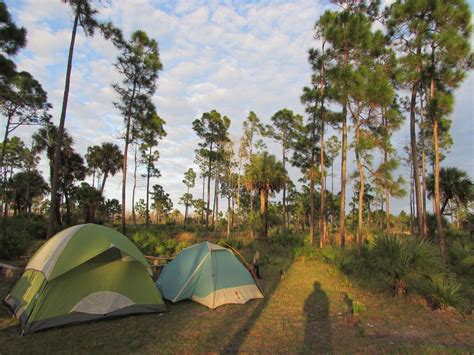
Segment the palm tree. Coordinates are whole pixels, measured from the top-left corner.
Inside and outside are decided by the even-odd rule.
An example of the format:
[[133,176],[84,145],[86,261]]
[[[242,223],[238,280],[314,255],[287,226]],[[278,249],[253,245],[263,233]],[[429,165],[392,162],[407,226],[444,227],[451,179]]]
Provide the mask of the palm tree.
[[[440,195],[442,204],[441,211],[442,215],[450,202],[454,202],[459,212],[460,206],[465,206],[469,201],[473,199],[473,192],[472,192],[474,185],[467,173],[467,172],[454,167],[440,168]],[[430,174],[427,179],[427,183],[428,197],[431,199],[434,195],[434,175]],[[459,224],[459,213],[458,215],[458,226]]]
[[111,143],[102,143],[99,150],[99,155],[100,159],[99,168],[103,175],[100,191],[102,195],[105,187],[105,183],[108,176],[114,176],[122,167],[123,155],[118,145]]
[[261,154],[252,156],[250,165],[246,165],[246,180],[251,181],[253,186],[260,194],[260,212],[263,224],[262,235],[265,238],[268,234],[268,197],[270,192],[279,192],[283,187],[287,179],[287,174],[281,162],[276,160],[275,156],[265,152]]
[[95,186],[96,174],[99,168],[100,162],[101,161],[100,152],[101,147],[97,145],[89,147],[88,146],[87,153],[85,154],[85,158],[87,163],[88,171],[88,175],[92,175],[92,187],[94,187]]
[[[50,175],[50,181],[52,185],[54,171],[55,151],[58,144],[59,135],[58,132],[58,127],[52,124],[46,126],[41,128],[32,136],[33,144],[33,153],[36,154],[45,152],[49,161]],[[65,130],[62,139],[62,145],[60,157],[60,163],[66,161],[68,156],[72,155],[72,149],[73,139]],[[55,195],[56,202],[55,204],[54,214],[57,223],[61,225],[61,218],[59,204],[60,199],[58,194],[53,195],[51,192],[51,201]],[[60,175],[64,175],[64,170],[62,167],[59,171],[58,180]]]

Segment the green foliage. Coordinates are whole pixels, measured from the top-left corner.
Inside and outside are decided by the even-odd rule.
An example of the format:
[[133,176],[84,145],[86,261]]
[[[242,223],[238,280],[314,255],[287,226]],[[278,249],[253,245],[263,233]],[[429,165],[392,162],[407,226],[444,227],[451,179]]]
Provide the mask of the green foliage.
[[0,228],[0,258],[15,259],[22,255],[24,255],[32,241],[32,231],[28,227],[23,218],[12,218],[5,221],[3,228]]
[[276,229],[270,231],[268,241],[272,244],[277,244],[286,247],[302,247],[304,244],[304,236],[300,234],[296,234],[291,232],[287,230]]
[[174,256],[180,252],[183,249],[191,245],[189,242],[184,242],[169,238],[165,231],[159,232],[150,231],[144,230],[140,230],[135,232],[132,236],[132,240],[137,246],[145,255],[156,256],[165,256],[167,257]]
[[421,284],[420,289],[421,293],[424,294],[433,308],[439,308],[443,309],[449,306],[453,307],[465,313],[471,313],[471,306],[464,296],[461,289],[461,284],[452,276],[443,276],[427,280]]
[[294,250],[293,254],[295,258],[302,258],[306,263],[306,261],[315,260],[319,257],[319,253],[318,252],[313,246],[309,245],[309,243],[305,243],[305,245],[298,247],[294,248]]
[[[451,262],[455,267],[452,268],[460,274],[453,274],[442,261],[438,248],[429,242],[420,239],[381,235],[374,238],[372,242],[363,248],[359,254],[353,249],[343,249],[332,247],[327,247],[321,251],[321,256],[324,261],[333,264],[339,269],[350,277],[368,287],[378,291],[389,291],[393,294],[397,295],[416,292],[424,296],[433,307],[442,308],[452,306],[464,312],[470,312],[470,305],[468,299],[472,296],[469,291],[469,274],[473,260],[470,247],[462,244],[458,240],[450,250]],[[458,279],[459,275],[467,275],[466,279]]]

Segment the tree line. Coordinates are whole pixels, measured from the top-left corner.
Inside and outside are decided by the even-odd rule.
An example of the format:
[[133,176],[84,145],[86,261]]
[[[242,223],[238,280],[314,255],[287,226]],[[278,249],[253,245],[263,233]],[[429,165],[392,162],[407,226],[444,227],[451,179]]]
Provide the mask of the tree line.
[[[184,224],[199,223],[207,229],[231,233],[267,236],[272,228],[287,231],[309,230],[309,241],[312,245],[319,236],[319,245],[336,244],[344,247],[349,234],[360,251],[366,240],[368,227],[375,226],[389,235],[394,233],[394,219],[390,207],[391,199],[410,195],[410,215],[404,222],[411,234],[426,238],[436,231],[441,253],[445,258],[445,214],[455,215],[458,227],[472,200],[472,183],[466,173],[454,168],[441,168],[440,164],[452,143],[449,132],[455,92],[472,66],[470,8],[465,0],[434,1],[416,0],[398,1],[383,10],[378,1],[338,1],[317,20],[314,27],[315,48],[308,50],[308,61],[312,71],[308,86],[302,89],[301,102],[305,109],[305,118],[286,108],[277,111],[266,125],[255,112],[249,112],[242,125],[242,136],[236,141],[231,140],[229,132],[231,119],[214,109],[191,122],[199,141],[195,154],[195,167],[186,171],[183,180],[185,191],[178,202],[184,206]],[[135,30],[127,40],[113,23],[103,23],[97,19],[98,11],[89,0],[67,0],[74,14],[59,126],[52,125],[47,93],[29,73],[17,71],[13,58],[26,43],[26,29],[17,27],[13,22],[4,3],[0,2],[1,112],[6,121],[1,157],[2,183],[2,211],[4,220],[12,213],[31,213],[34,199],[50,194],[48,218],[48,236],[59,226],[72,223],[71,208],[75,206],[81,209],[84,221],[95,221],[97,213],[109,216],[110,224],[120,215],[122,232],[126,230],[127,177],[129,154],[133,155],[132,221],[137,224],[137,213],[148,227],[151,222],[150,210],[155,210],[159,224],[173,211],[173,203],[161,185],[152,182],[160,176],[158,142],[166,136],[165,121],[159,116],[152,100],[162,66],[157,42],[141,30]],[[112,85],[117,95],[114,105],[124,118],[120,138],[124,151],[115,143],[107,142],[88,148],[85,160],[73,150],[73,141],[65,127],[77,29],[92,37],[97,32],[115,45],[119,53],[114,65],[122,80]],[[104,200],[103,195],[107,179],[122,172],[122,200]],[[403,157],[394,147],[392,137],[408,117],[410,137]],[[11,133],[24,125],[41,125],[30,148]],[[50,169],[49,185],[37,170],[38,153],[46,152]],[[145,200],[134,201],[140,164],[146,181]],[[290,165],[301,170],[299,190],[287,172]],[[281,149],[278,158],[267,151],[266,142],[270,140],[276,142]],[[396,174],[402,161],[409,167],[410,175],[407,180]],[[356,171],[347,172],[348,151],[354,152]],[[192,194],[198,175],[202,180],[202,195],[198,198]],[[436,227],[430,227],[427,199],[432,201]],[[350,202],[346,193],[348,181],[352,184],[354,193]],[[334,177],[337,173],[341,184],[334,189]],[[92,177],[92,185],[82,182],[88,174]],[[280,191],[281,201],[270,201]],[[341,166],[335,166],[335,160],[340,154]],[[222,198],[228,206],[218,206]],[[346,204],[352,212],[346,215]]]

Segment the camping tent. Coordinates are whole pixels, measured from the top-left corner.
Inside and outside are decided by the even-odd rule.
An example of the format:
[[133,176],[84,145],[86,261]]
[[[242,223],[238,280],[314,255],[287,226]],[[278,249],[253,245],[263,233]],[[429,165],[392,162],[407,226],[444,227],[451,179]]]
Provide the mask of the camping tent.
[[237,259],[231,250],[208,242],[203,242],[183,250],[175,259],[164,268],[159,277],[158,284],[165,298],[173,302],[189,298],[212,309],[224,304],[233,303],[244,303],[251,299],[263,297],[249,272]]
[[107,227],[91,224],[82,224],[63,230],[50,239],[36,252],[27,265],[23,274],[4,301],[20,320],[23,332],[30,332],[46,328],[67,324],[138,313],[160,312],[168,310],[151,276],[151,270],[144,256],[130,240],[120,233]]

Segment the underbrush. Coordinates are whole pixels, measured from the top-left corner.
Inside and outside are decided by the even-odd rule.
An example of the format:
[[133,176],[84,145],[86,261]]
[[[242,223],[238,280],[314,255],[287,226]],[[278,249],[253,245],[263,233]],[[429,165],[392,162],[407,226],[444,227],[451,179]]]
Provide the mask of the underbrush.
[[183,249],[189,247],[192,243],[189,241],[179,241],[175,239],[170,238],[164,233],[157,233],[151,230],[143,230],[135,232],[132,236],[131,239],[135,244],[145,255],[154,256],[158,256],[169,257],[173,256],[177,254]]
[[27,216],[15,216],[7,218],[0,229],[0,258],[11,259],[15,259],[22,255],[24,256],[27,250],[35,239],[45,239],[47,230],[47,221],[41,216],[32,215],[28,218]]
[[468,292],[469,288],[464,279],[454,272],[456,270],[443,263],[438,247],[427,241],[409,237],[404,238],[400,237],[379,236],[374,238],[372,242],[362,248],[359,255],[355,249],[342,249],[335,247],[327,247],[320,252],[321,259],[334,265],[344,273],[363,286],[379,292],[389,292],[395,295],[404,295],[410,293],[417,293],[424,296],[433,308],[444,308],[450,306],[455,308],[464,313],[470,313],[472,309],[472,300]]

